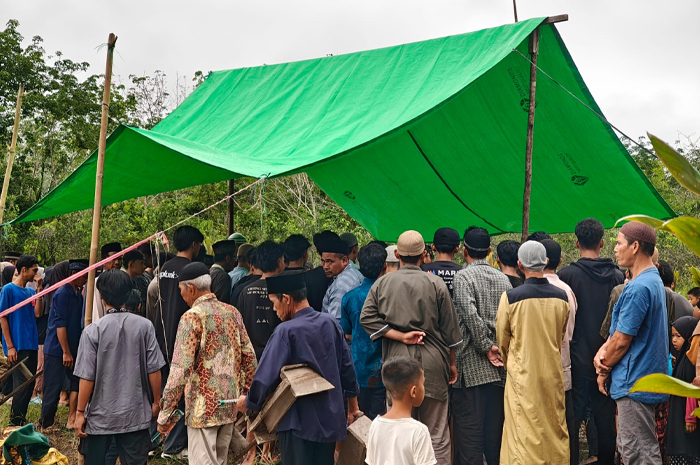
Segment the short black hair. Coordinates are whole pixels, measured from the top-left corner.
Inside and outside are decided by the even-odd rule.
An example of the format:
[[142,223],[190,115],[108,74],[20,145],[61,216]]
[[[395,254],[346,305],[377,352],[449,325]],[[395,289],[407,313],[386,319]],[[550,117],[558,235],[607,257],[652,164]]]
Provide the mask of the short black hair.
[[388,246],[388,244],[386,242],[377,240],[374,240],[368,243],[369,244],[377,244],[384,248],[385,250]]
[[216,263],[225,261],[226,257],[231,257],[235,260],[237,258],[236,253],[237,252],[231,251],[223,253],[217,254],[216,253],[213,257],[214,262]]
[[594,218],[589,218],[583,220],[578,223],[575,229],[575,233],[580,247],[586,250],[596,249],[604,235],[604,228],[602,223],[598,220]]
[[520,243],[514,240],[506,240],[499,243],[496,250],[497,252],[497,256],[504,265],[511,267],[517,268],[518,254]]
[[135,313],[139,313],[139,306],[142,302],[141,295],[140,291],[136,289],[132,289],[128,296],[127,301],[123,304],[125,309]]
[[422,257],[424,255],[420,254],[422,255],[410,256],[399,255],[400,260],[404,263],[410,265],[417,265],[419,261]]
[[540,242],[543,240],[548,239],[552,239],[550,235],[543,231],[536,231],[529,235],[526,240],[529,241],[533,241]]
[[700,287],[693,287],[686,293],[689,295],[691,295],[697,298],[700,298]]
[[[289,295],[293,301],[298,303],[303,301],[303,300],[307,299],[308,295],[307,289],[305,286],[303,289],[299,289],[285,294]],[[278,300],[282,300],[284,294],[275,294]]]
[[423,369],[420,363],[413,358],[405,357],[394,357],[384,362],[381,371],[382,381],[386,389],[393,398],[399,399],[403,398],[410,388],[418,383]]
[[136,261],[141,260],[145,261],[145,257],[143,253],[137,249],[133,249],[135,250],[131,250],[123,255],[123,266],[126,270],[129,264]]
[[487,238],[490,242],[490,236],[486,229],[474,226],[469,226],[465,231],[463,239],[465,248],[468,252],[469,256],[475,259],[485,259],[488,255],[488,249],[484,251],[477,251],[469,247],[466,242],[467,235],[473,231],[478,235],[482,236],[482,239]]
[[358,259],[360,266],[360,272],[365,278],[374,279],[378,278],[382,271],[387,257],[387,251],[378,244],[374,243],[370,243],[361,248],[358,255]]
[[280,244],[270,240],[268,240],[257,246],[257,258],[256,267],[265,273],[273,272],[277,269],[279,260],[279,259],[284,257],[284,247]]
[[116,269],[102,272],[97,282],[96,286],[101,295],[102,299],[109,305],[115,308],[121,307],[129,298],[129,294],[133,289],[131,279],[128,274]]
[[655,248],[655,244],[653,244],[642,241],[637,240],[623,234],[627,241],[628,245],[632,245],[634,242],[638,242],[642,253],[643,254],[650,257],[653,256]]
[[173,243],[177,251],[181,252],[189,249],[193,242],[204,243],[204,235],[196,228],[189,225],[185,225],[176,229],[173,236]]
[[258,253],[257,252],[257,247],[253,247],[246,252],[245,257],[246,261],[251,265],[257,268],[258,268],[257,257]]
[[548,260],[545,270],[556,271],[561,261],[561,247],[559,243],[551,239],[545,239],[540,243],[545,247]]
[[37,258],[31,255],[23,254],[18,259],[15,266],[17,273],[20,274],[23,268],[31,269],[34,265],[38,265],[38,261]]
[[284,257],[286,262],[292,262],[301,259],[304,253],[311,247],[311,243],[303,235],[297,234],[292,234],[284,242]]
[[437,244],[434,243],[433,245],[438,253],[451,253],[455,251],[455,249],[459,247],[459,245],[453,247],[453,246],[446,244],[443,243]]
[[658,265],[658,271],[662,281],[665,287],[671,287],[675,280],[674,272],[671,266],[667,261],[663,260],[659,260]]

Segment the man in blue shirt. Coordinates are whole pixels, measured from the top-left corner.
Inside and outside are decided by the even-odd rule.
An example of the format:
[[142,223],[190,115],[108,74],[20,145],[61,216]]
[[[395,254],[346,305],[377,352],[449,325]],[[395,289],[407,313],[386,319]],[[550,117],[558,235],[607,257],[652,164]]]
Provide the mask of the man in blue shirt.
[[[305,272],[278,275],[267,279],[268,296],[282,322],[271,336],[259,362],[257,371],[247,397],[241,396],[238,402],[239,409],[261,410],[265,401],[281,382],[280,371],[286,365],[305,364],[334,386],[333,390],[298,398],[276,427],[282,461],[286,465],[334,465],[335,442],[344,440],[347,435],[346,424],[355,420],[360,414],[357,402],[357,382],[349,348],[337,323],[329,315],[317,312],[310,307],[306,297]],[[344,396],[347,400],[348,412],[346,417]]]
[[384,247],[376,243],[370,243],[359,250],[360,271],[364,276],[364,280],[360,286],[350,291],[343,297],[340,323],[346,337],[351,343],[351,351],[360,389],[358,400],[359,408],[372,420],[378,415],[383,415],[386,411],[386,391],[381,380],[382,354],[382,344],[381,339],[373,342],[360,323],[360,316],[367,296],[372,286],[386,271],[386,261],[387,253]]
[[322,257],[321,261],[327,278],[332,278],[333,280],[327,290],[322,305],[322,312],[329,314],[335,318],[338,323],[340,321],[342,300],[345,294],[351,290],[359,286],[362,282],[363,277],[361,273],[353,267],[348,257],[349,251],[348,244],[337,236],[333,237],[329,237],[321,241],[319,248],[322,253]]
[[[43,397],[40,426],[46,428],[53,426],[64,378],[68,377],[70,381],[70,405],[76,405],[79,387],[79,379],[73,375],[73,369],[78,351],[78,347],[82,330],[82,308],[83,300],[81,292],[82,288],[87,282],[87,273],[58,289],[53,296],[49,316],[48,328],[44,348],[44,362]],[[88,259],[70,260],[69,267],[69,275],[73,275],[88,267]]]
[[629,222],[622,227],[618,235],[615,253],[619,265],[630,269],[633,278],[625,287],[613,310],[610,337],[597,353],[594,360],[600,392],[607,392],[616,401],[618,414],[617,446],[623,462],[629,464],[659,464],[662,460],[656,434],[655,405],[668,400],[668,395],[640,392],[630,394],[630,389],[640,378],[653,373],[667,373],[668,367],[669,348],[665,291],[657,269],[651,261],[657,239],[655,229],[638,222]]
[[[38,335],[36,319],[43,315],[43,305],[41,300],[24,305],[12,313],[0,318],[0,325],[2,329],[2,340],[3,350],[11,366],[25,359],[24,365],[32,374],[36,374],[38,357]],[[28,255],[21,255],[17,261],[16,266],[17,273],[12,282],[5,285],[0,294],[0,313],[30,298],[36,294],[33,289],[26,287],[28,283],[33,282],[38,270],[38,262],[35,257]],[[26,424],[26,414],[33,390],[33,385],[26,387],[15,395],[13,399],[10,422],[10,426],[20,426]],[[12,372],[13,389],[19,388],[27,379],[19,369]],[[39,282],[37,286],[37,292],[41,292],[43,283]]]

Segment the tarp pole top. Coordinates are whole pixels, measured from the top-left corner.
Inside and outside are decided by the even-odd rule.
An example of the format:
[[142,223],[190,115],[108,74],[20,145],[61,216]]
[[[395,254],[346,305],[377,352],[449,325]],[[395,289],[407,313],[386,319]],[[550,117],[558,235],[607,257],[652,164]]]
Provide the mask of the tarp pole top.
[[551,24],[568,21],[569,17],[568,14],[563,14],[561,15],[551,16],[546,18],[543,22],[542,24]]

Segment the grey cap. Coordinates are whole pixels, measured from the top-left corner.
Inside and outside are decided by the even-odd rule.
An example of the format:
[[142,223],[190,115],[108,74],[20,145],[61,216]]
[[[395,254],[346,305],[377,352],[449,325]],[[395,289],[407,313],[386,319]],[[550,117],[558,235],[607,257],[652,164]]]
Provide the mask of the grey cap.
[[343,241],[347,243],[350,248],[353,248],[354,246],[358,245],[358,240],[354,234],[347,232],[340,234],[340,237]]
[[527,241],[521,245],[518,251],[518,260],[522,263],[523,267],[530,271],[542,271],[545,267],[547,263],[547,254],[545,246],[540,243],[535,241]]
[[396,245],[390,245],[386,247],[386,249],[387,254],[386,263],[399,263],[399,259],[396,256],[394,252],[398,249]]

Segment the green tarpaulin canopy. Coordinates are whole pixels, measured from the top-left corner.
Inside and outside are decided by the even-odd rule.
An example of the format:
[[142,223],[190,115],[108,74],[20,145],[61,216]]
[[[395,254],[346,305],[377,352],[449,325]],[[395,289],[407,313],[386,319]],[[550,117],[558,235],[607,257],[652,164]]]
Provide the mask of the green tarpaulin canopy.
[[[491,233],[516,232],[521,230],[530,63],[512,49],[527,55],[528,35],[544,21],[544,17],[471,33],[369,51],[284,64],[214,72],[181,105],[151,131],[122,126],[109,136],[105,160],[103,204],[244,176],[280,176],[305,171],[334,200],[378,239],[393,240],[407,228],[417,229],[429,238],[438,227],[449,226],[461,230],[470,225],[486,227]],[[581,218],[596,217],[610,228],[617,218],[633,212],[666,219],[675,215],[644,176],[610,128],[585,107],[540,73],[537,88],[530,229],[570,233]],[[14,221],[30,221],[93,207],[97,153],[93,153],[71,176]],[[585,85],[554,25],[541,25],[539,66],[593,109],[600,111]]]

